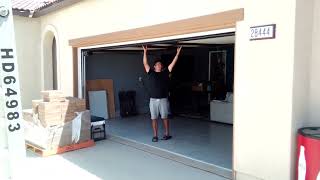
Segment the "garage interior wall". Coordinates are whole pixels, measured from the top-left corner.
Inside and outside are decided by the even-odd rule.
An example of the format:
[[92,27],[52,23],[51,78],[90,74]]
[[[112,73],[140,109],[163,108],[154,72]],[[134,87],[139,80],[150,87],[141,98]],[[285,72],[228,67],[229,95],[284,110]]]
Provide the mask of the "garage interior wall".
[[104,52],[102,55],[102,53],[90,55],[86,60],[86,80],[107,79],[112,79],[114,83],[115,106],[117,117],[120,113],[120,105],[118,95],[118,91],[125,91],[132,90],[136,91],[136,104],[138,112],[144,113],[148,112],[148,95],[143,83],[139,81],[139,77],[142,77],[143,81],[145,81],[145,75],[144,70],[141,59],[142,57],[141,53],[135,52],[130,53],[120,52]]
[[[120,107],[118,95],[118,92],[123,90],[127,91],[132,90],[136,91],[136,105],[139,113],[148,113],[149,109],[148,105],[149,101],[148,88],[148,77],[143,67],[142,60],[143,57],[142,52],[138,51],[134,52],[112,51],[106,51],[102,53],[94,53],[86,58],[86,80],[105,79],[112,79],[114,82],[115,100],[115,104],[117,115],[119,115]],[[175,69],[181,69],[185,75],[190,74],[191,77],[190,82],[190,91],[192,82],[208,82],[209,51],[225,50],[227,53],[226,71],[227,69],[227,89],[232,92],[233,76],[233,68],[234,58],[233,45],[225,45],[223,46],[212,48],[205,47],[191,48],[183,48],[181,55]],[[170,63],[176,52],[174,48],[170,50],[166,50],[148,51],[148,61],[151,66],[156,58],[159,58],[163,56],[169,56],[168,62]],[[188,61],[190,57],[193,59],[193,69],[189,71],[183,65],[184,61]],[[139,80],[141,76],[142,81]],[[191,96],[190,98],[189,97],[191,103]],[[172,70],[176,72],[178,71]]]
[[41,84],[41,61],[40,63],[41,53],[40,48],[41,42],[41,38],[40,19],[35,19],[22,17],[18,16],[14,16],[14,22],[15,34],[17,53],[17,57],[19,69],[19,73],[21,94],[22,108],[24,109],[31,108],[32,104],[31,103],[32,100],[40,98]]

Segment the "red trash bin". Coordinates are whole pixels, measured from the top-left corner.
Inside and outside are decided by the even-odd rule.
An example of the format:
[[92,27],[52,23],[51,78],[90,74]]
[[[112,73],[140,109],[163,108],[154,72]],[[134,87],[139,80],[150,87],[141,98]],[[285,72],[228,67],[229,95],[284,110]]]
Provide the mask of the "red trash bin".
[[320,127],[305,127],[307,128],[302,128],[298,130],[297,149],[296,175],[296,180],[320,180]]

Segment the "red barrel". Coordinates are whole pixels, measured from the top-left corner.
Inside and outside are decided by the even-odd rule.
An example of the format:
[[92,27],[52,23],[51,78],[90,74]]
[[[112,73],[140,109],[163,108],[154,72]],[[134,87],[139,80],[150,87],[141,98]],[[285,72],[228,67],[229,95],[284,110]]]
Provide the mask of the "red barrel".
[[305,127],[307,128],[302,128],[298,130],[297,149],[296,175],[296,180],[320,180],[320,127]]

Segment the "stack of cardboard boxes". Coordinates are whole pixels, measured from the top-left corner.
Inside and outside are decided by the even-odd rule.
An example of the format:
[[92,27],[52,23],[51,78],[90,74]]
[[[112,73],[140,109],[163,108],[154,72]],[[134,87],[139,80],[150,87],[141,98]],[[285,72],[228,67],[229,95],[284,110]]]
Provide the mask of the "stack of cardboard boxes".
[[80,99],[72,97],[64,97],[61,91],[42,91],[41,93],[43,98],[40,100],[32,100],[32,110],[23,110],[23,117],[25,121],[25,134],[27,142],[38,146],[45,149],[51,149],[85,141],[90,139],[90,125],[91,127],[90,112],[86,108],[86,102],[84,99]]
[[76,116],[76,112],[81,112],[86,110],[86,102],[84,99],[80,99],[72,97],[64,97],[62,93],[58,91],[42,91],[41,93],[44,99],[40,100],[34,100],[32,101],[33,113],[38,114],[38,117],[40,121],[44,127],[66,123],[73,120]]

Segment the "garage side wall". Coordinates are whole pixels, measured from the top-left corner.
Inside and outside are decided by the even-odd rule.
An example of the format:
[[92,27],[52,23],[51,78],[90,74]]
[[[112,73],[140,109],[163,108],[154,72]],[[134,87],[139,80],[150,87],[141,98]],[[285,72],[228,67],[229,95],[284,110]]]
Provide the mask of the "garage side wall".
[[[235,176],[237,180],[269,180],[277,179],[286,180],[293,179],[293,171],[292,166],[294,153],[292,145],[295,141],[292,134],[293,127],[292,127],[294,116],[292,112],[293,98],[294,51],[295,25],[295,1],[291,1],[287,0],[283,1],[271,0],[261,6],[260,2],[250,1],[246,1],[245,6],[245,19],[237,24],[236,33],[236,53],[235,66],[234,133],[234,164]],[[267,40],[250,41],[250,27],[261,25],[272,24],[276,24],[276,38]]]
[[[313,18],[314,0],[305,1],[303,0],[296,0],[295,30],[294,69],[293,85],[292,122],[292,136],[291,153],[292,159],[291,168],[293,173],[295,170],[295,164],[297,159],[296,150],[296,145],[297,133],[298,129],[302,127],[309,126],[309,114],[308,114],[310,107],[309,108],[310,86],[310,65],[312,54],[312,40],[313,22]],[[295,174],[294,172],[292,178]]]

